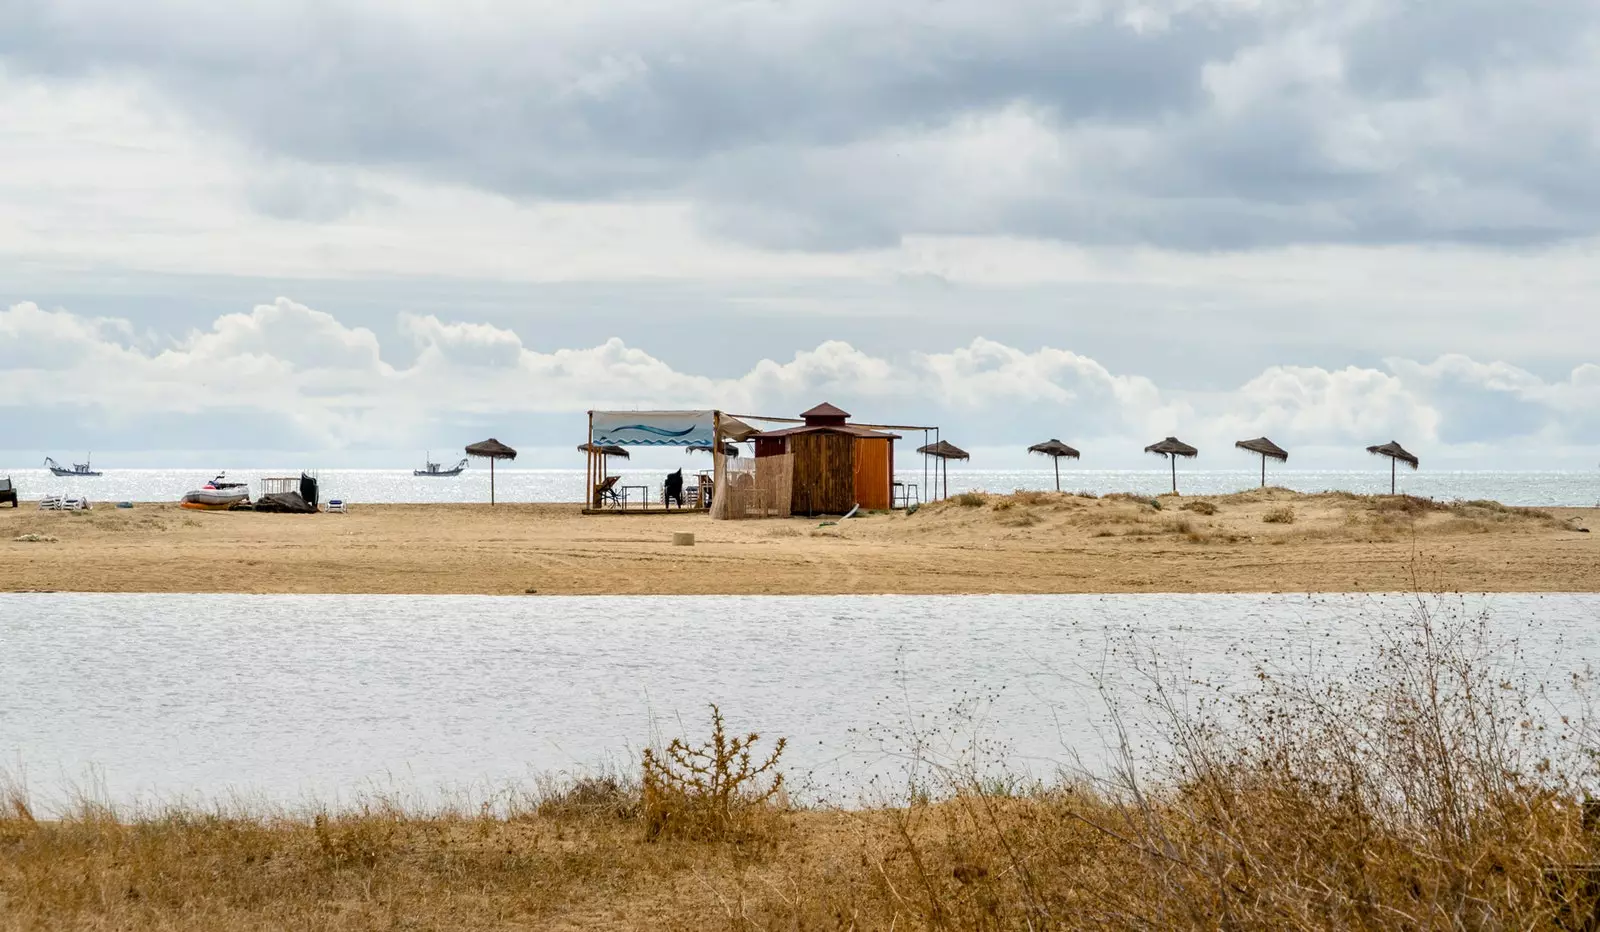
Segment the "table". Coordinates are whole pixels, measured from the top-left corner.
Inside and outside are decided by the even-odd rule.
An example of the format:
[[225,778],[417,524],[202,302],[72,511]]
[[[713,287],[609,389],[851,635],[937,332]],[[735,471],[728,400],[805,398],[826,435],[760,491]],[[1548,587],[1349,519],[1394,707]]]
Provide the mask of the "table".
[[644,485],[622,485],[618,487],[618,491],[622,509],[626,510],[630,498],[629,494],[630,490],[637,490],[640,494],[640,507],[649,507],[649,487]]

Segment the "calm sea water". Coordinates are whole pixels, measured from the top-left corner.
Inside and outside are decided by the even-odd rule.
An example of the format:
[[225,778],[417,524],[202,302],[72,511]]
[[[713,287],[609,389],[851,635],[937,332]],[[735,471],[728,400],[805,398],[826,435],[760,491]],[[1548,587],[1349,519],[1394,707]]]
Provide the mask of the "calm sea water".
[[[986,740],[1011,764],[1049,775],[1080,752],[1091,765],[1106,745],[1106,695],[1137,702],[1156,657],[1160,675],[1242,687],[1257,662],[1296,670],[1337,669],[1415,609],[1414,600],[1395,596],[1154,595],[919,597],[499,597],[0,594],[0,765],[19,771],[45,805],[67,785],[89,786],[110,801],[244,797],[273,803],[346,802],[366,791],[398,791],[414,801],[486,796],[490,788],[534,774],[622,762],[656,735],[700,734],[708,701],[720,703],[734,728],[790,737],[790,772],[811,794],[848,800],[876,779],[897,780],[915,743],[945,761]],[[1439,608],[1450,615],[1488,611],[1498,632],[1521,639],[1530,671],[1553,685],[1600,657],[1600,594],[1486,596],[1447,600]]]
[[[1398,476],[1399,491],[1439,499],[1494,499],[1508,504],[1538,506],[1592,506],[1600,504],[1600,472],[1431,472],[1426,470]],[[108,470],[100,478],[60,478],[38,468],[0,469],[0,476],[12,475],[24,499],[37,499],[48,493],[81,494],[97,501],[176,501],[185,492],[202,486],[212,475],[198,470],[166,469]],[[407,470],[321,470],[323,496],[372,503],[475,502],[488,501],[489,472],[479,467],[454,478],[416,478]],[[584,472],[580,469],[496,470],[496,498],[501,501],[546,502],[580,502],[583,498]],[[1340,490],[1362,493],[1387,493],[1390,473],[1382,467],[1366,471],[1272,471],[1272,483],[1305,492]],[[1063,470],[1062,488],[1069,491],[1158,493],[1168,490],[1171,476],[1164,470],[1079,470]],[[1049,470],[988,471],[951,469],[948,485],[950,494],[971,490],[996,492],[1054,488],[1055,478]],[[1218,494],[1256,488],[1260,475],[1252,470],[1212,471],[1179,468],[1179,488],[1187,494]],[[623,484],[649,486],[654,497],[667,470],[622,470]],[[249,482],[256,493],[262,476],[299,475],[297,470],[273,469],[229,469],[229,479]],[[918,485],[922,500],[929,498],[931,482],[919,471],[898,473],[899,480]]]

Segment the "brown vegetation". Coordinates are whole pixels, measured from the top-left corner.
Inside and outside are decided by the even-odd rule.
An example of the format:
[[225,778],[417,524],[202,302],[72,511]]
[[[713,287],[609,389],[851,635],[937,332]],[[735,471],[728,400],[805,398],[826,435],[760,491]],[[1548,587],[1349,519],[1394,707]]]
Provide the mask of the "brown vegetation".
[[[1590,735],[1564,719],[1544,718],[1542,688],[1519,677],[1481,619],[1436,619],[1423,610],[1413,624],[1384,638],[1370,662],[1334,679],[1302,679],[1263,668],[1257,690],[1211,705],[1193,703],[1154,678],[1148,711],[1164,724],[1166,751],[1142,760],[1128,746],[1110,775],[1021,789],[1021,782],[926,767],[905,801],[864,811],[787,808],[776,776],[781,742],[766,755],[748,753],[758,738],[729,738],[718,715],[704,747],[674,742],[636,782],[604,777],[546,786],[535,797],[474,814],[413,815],[384,805],[302,819],[182,810],[128,819],[88,804],[60,820],[39,820],[15,793],[0,812],[0,930],[531,929],[1532,929],[1592,929],[1600,918],[1600,810],[1585,800],[1593,779]],[[650,809],[664,788],[673,808],[665,822]]]

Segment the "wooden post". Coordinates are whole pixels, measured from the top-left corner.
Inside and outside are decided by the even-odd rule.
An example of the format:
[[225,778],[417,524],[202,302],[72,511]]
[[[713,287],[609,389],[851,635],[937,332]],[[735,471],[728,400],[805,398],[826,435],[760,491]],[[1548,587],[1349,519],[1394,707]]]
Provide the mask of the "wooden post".
[[1396,495],[1396,459],[1391,456],[1391,496]]
[[490,457],[491,475],[491,506],[495,505],[495,457]]
[[1176,454],[1169,454],[1169,460],[1171,465],[1172,483],[1172,488],[1173,494],[1177,492],[1175,476],[1175,470]]
[[1265,469],[1266,455],[1262,453],[1261,472],[1261,488],[1265,488]]
[[713,464],[713,486],[712,493],[713,497],[722,495],[726,490],[724,480],[726,476],[723,456],[721,434],[721,410],[713,410],[713,442],[712,446]]
[[1056,491],[1059,493],[1061,489],[1059,475],[1059,456],[1052,456],[1055,473],[1055,481]]
[[586,478],[584,494],[584,509],[589,509],[595,506],[594,498],[595,494],[594,461],[593,447],[594,443],[593,430],[593,412],[591,409],[588,413],[588,425],[586,457]]

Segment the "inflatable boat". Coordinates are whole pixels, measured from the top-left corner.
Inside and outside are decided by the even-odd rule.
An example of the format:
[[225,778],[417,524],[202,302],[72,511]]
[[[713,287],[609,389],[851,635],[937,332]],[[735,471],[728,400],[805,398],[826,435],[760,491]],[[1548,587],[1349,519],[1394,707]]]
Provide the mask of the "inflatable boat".
[[201,489],[186,493],[181,500],[181,507],[200,510],[225,510],[248,500],[248,490],[241,488],[235,489]]

